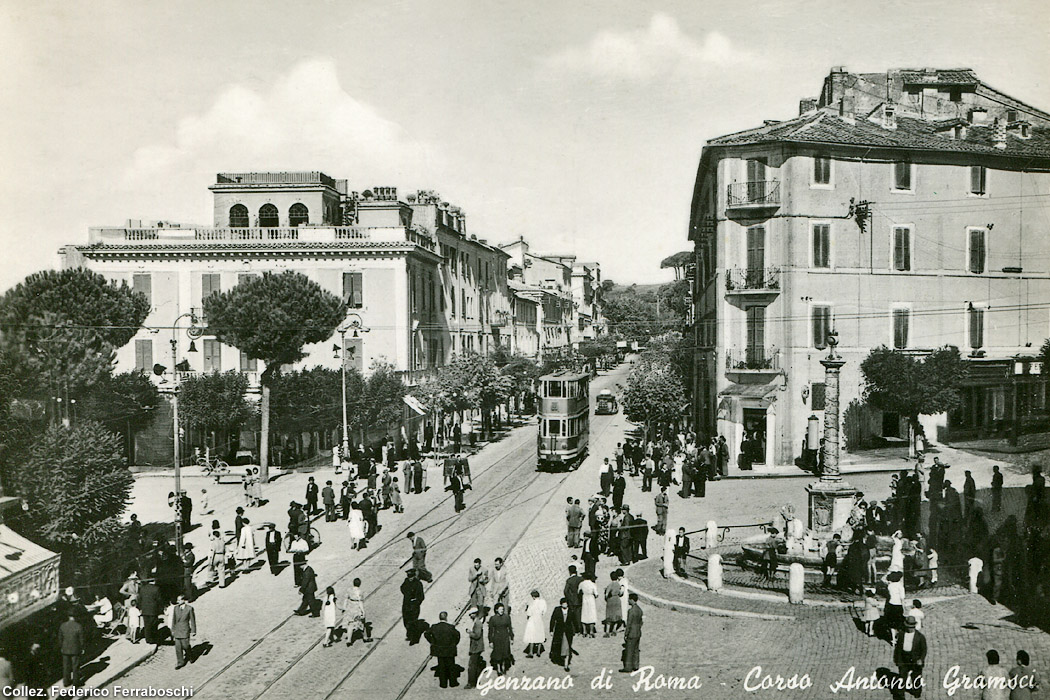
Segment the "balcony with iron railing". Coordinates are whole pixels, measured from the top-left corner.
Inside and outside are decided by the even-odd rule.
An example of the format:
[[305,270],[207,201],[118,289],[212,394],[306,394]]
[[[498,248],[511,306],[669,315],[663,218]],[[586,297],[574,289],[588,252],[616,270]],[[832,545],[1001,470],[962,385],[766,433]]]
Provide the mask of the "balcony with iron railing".
[[777,267],[764,267],[762,268],[733,268],[727,269],[725,274],[726,286],[726,293],[732,295],[746,295],[751,296],[780,294],[780,278],[781,270]]
[[197,226],[131,227],[92,227],[89,232],[89,243],[93,245],[103,244],[124,246],[191,245],[205,243],[228,243],[232,246],[265,243],[370,241],[374,242],[411,243],[433,252],[437,249],[435,240],[423,230],[396,226],[389,227],[334,226],[328,225],[306,225],[297,227],[201,227]]
[[780,350],[763,346],[747,346],[742,348],[738,347],[726,349],[726,374],[739,373],[759,374],[763,373],[776,374],[781,372],[780,365]]
[[727,184],[727,210],[768,209],[777,208],[781,205],[780,184],[778,180],[736,183]]

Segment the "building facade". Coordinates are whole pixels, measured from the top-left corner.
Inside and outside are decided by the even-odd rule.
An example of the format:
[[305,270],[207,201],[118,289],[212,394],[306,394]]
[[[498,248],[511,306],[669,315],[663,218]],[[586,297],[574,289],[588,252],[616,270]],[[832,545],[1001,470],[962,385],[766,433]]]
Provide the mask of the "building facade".
[[[489,352],[510,343],[510,293],[507,286],[507,253],[467,234],[464,214],[428,192],[400,199],[395,187],[379,187],[358,193],[347,190],[347,182],[316,172],[221,173],[210,188],[214,197],[214,222],[209,226],[133,221],[124,226],[91,228],[87,245],[68,245],[59,252],[62,267],[88,267],[117,282],[124,281],[150,298],[151,311],[133,341],[117,351],[117,368],[151,370],[154,364],[188,363],[189,373],[235,370],[248,374],[250,384],[257,387],[261,364],[208,335],[201,301],[211,293],[228,290],[249,275],[294,270],[346,301],[348,317],[358,321],[360,330],[345,334],[345,348],[336,356],[340,335],[308,347],[304,366],[339,367],[342,361],[366,374],[376,361],[390,362],[412,386],[456,352]],[[177,318],[190,312],[202,321],[204,334],[193,341],[197,352],[190,352],[190,340],[184,332],[171,333]],[[171,433],[136,449],[140,462],[171,454]],[[171,346],[173,334],[176,342],[174,359]]]
[[515,293],[533,300],[538,305],[539,359],[546,359],[568,355],[572,352],[574,329],[577,325],[575,304],[572,293],[573,273],[572,264],[564,262],[573,258],[537,255],[530,252],[529,245],[522,237],[518,241],[500,246],[508,255],[508,277],[512,282],[516,282]]
[[937,440],[1002,433],[1012,421],[1046,420],[1046,387],[1032,358],[1050,332],[1050,238],[1041,209],[1050,198],[1050,115],[984,86],[970,70],[906,70],[856,75],[835,68],[825,81],[821,98],[801,100],[799,117],[710,140],[702,152],[692,202],[689,237],[694,243],[695,422],[701,431],[726,435],[735,459],[745,432],[756,446],[755,461],[768,466],[788,466],[801,456],[808,423],[823,424],[824,372],[819,360],[827,354],[827,335],[835,330],[845,365],[842,376],[843,444],[847,451],[907,437],[905,417],[880,412],[863,403],[860,365],[871,349],[883,345],[920,356],[943,345],[957,345],[971,367],[962,408],[948,416],[922,417],[928,437]]

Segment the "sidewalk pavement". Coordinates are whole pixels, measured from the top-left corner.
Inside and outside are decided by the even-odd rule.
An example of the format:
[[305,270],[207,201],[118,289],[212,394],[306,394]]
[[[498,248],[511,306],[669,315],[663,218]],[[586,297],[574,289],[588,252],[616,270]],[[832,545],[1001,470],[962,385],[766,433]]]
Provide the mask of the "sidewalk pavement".
[[[181,470],[182,485],[194,502],[192,521],[194,527],[184,535],[184,542],[192,544],[197,556],[194,581],[200,591],[207,594],[194,603],[200,621],[208,619],[212,628],[216,617],[213,607],[223,607],[231,596],[242,598],[246,592],[243,574],[232,577],[226,589],[209,589],[210,575],[207,565],[209,522],[216,518],[230,541],[233,536],[233,522],[236,506],[244,507],[251,526],[258,530],[263,523],[272,522],[283,535],[286,528],[288,502],[305,502],[305,487],[311,475],[322,488],[329,478],[335,487],[340,486],[346,472],[339,474],[329,465],[302,472],[286,472],[263,487],[264,505],[253,508],[246,507],[241,484],[218,484],[199,467],[186,467]],[[133,644],[121,635],[100,656],[85,663],[83,670],[89,673],[93,665],[102,662],[105,667],[86,678],[85,688],[101,688],[113,683],[156,655],[163,645]],[[135,512],[143,524],[170,522],[173,512],[167,503],[167,495],[174,487],[174,470],[137,472],[127,516]],[[514,449],[511,438],[519,430],[528,431],[534,427],[534,421],[526,419],[499,433],[494,440],[479,442],[473,453],[472,468],[479,471],[505,457],[507,452]],[[322,546],[311,559],[320,581],[330,574],[329,568],[345,569],[347,558],[361,556],[344,547]],[[444,498],[442,466],[438,465],[428,470],[426,481],[428,488],[424,495],[411,495],[405,498],[406,514],[410,516],[416,509],[415,501],[425,508],[434,500]],[[337,521],[322,529],[323,540],[345,538],[346,521]],[[289,603],[270,612],[281,616],[298,601],[298,596],[286,581],[279,585],[288,589]],[[272,577],[256,575],[250,586],[258,591],[270,586]],[[373,547],[381,547],[397,528],[392,526],[374,538]],[[210,513],[202,513],[199,508],[201,489],[208,489]],[[261,532],[256,536],[257,562],[265,558],[263,537]],[[390,524],[392,511],[382,511],[385,515],[379,519]],[[313,522],[324,523],[322,512],[313,518]],[[282,545],[282,559],[288,559]],[[394,515],[395,522],[403,516]],[[363,482],[358,481],[359,493]]]
[[[1013,464],[945,445],[934,445],[926,452],[925,465],[927,476],[934,457],[939,457],[942,462],[951,466],[945,476],[961,491],[965,470],[970,470],[978,488],[990,487],[993,465],[999,465],[1004,477],[1004,487],[1021,486],[1031,483],[1030,473]],[[843,454],[839,465],[841,474],[845,477],[851,475],[881,473],[889,473],[913,470],[915,463],[914,458],[908,458],[906,447],[891,447]],[[745,472],[734,465],[730,465],[728,479],[801,478],[817,479],[813,473],[794,466],[765,467],[761,465]]]

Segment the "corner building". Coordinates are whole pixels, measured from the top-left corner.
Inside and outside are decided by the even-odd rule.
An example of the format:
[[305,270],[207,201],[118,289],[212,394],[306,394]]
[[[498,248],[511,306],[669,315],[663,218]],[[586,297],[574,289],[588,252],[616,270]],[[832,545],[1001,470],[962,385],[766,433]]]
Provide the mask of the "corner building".
[[820,97],[800,100],[800,116],[709,140],[702,152],[692,200],[689,236],[694,245],[695,378],[693,416],[699,431],[726,436],[734,469],[744,431],[759,443],[757,467],[789,466],[801,456],[809,420],[824,421],[824,371],[818,360],[827,354],[827,334],[835,329],[846,364],[842,376],[843,445],[846,452],[908,437],[905,417],[874,410],[863,402],[860,364],[872,348],[883,345],[920,356],[944,345],[957,345],[970,366],[962,407],[948,415],[922,417],[927,436],[934,441],[1000,436],[1046,423],[1046,384],[1033,357],[1050,333],[1050,234],[1046,210],[1050,200],[1050,115],[983,84],[971,70],[922,69],[857,75],[836,67],[825,80]]

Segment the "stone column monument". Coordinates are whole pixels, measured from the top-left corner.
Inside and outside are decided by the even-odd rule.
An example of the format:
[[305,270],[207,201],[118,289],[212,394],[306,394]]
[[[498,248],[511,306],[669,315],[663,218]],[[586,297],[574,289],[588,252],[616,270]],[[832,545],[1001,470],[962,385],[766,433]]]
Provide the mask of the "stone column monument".
[[842,480],[839,467],[840,413],[840,372],[846,361],[835,353],[838,344],[837,335],[833,331],[828,338],[829,354],[821,363],[825,369],[825,402],[824,421],[823,470],[819,481],[809,485],[807,489],[809,496],[809,530],[816,535],[830,538],[832,534],[845,526],[852,508],[857,491]]

